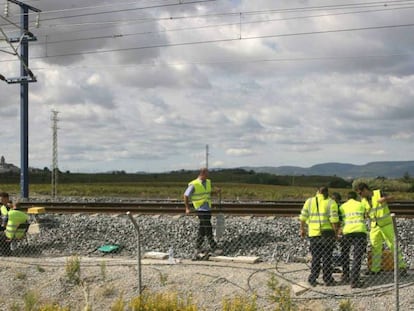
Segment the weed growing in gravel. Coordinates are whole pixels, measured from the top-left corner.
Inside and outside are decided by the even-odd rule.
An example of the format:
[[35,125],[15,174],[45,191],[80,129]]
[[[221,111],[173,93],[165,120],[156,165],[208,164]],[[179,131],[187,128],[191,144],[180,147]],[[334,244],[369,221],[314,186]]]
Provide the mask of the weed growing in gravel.
[[70,308],[66,307],[62,307],[56,304],[50,304],[43,306],[37,310],[42,311],[70,311]]
[[342,300],[339,305],[339,310],[342,311],[351,311],[355,310],[354,307],[353,303],[348,299],[346,300]]
[[66,275],[69,281],[77,285],[81,284],[80,271],[80,258],[77,256],[72,256],[66,260],[65,271],[66,271]]
[[85,303],[85,307],[84,305],[83,311],[91,311],[92,307],[89,302],[90,300],[90,292],[89,287],[86,281],[81,279],[81,270],[80,257],[76,255],[71,257],[66,260],[66,262],[65,269],[68,280],[74,284],[79,286],[82,290],[84,295]]
[[46,271],[44,268],[39,265],[36,265],[36,269],[37,271],[42,273]]
[[25,280],[27,277],[26,273],[19,271],[16,273],[16,279],[21,280]]
[[113,285],[109,284],[104,284],[104,285],[101,291],[101,295],[104,297],[109,297],[114,296],[115,292],[116,294],[116,289]]
[[83,290],[85,302],[85,307],[84,305],[83,311],[92,311],[92,307],[89,301],[90,301],[90,292],[88,284],[84,283],[86,282],[81,281],[80,284],[81,289]]
[[168,279],[168,275],[169,274],[165,273],[160,272],[160,282],[161,286],[165,286],[167,283]]
[[173,310],[188,311],[198,311],[197,305],[192,302],[191,296],[181,296],[176,293],[144,293],[139,296],[132,299],[129,305],[132,311],[150,311],[154,310],[161,311],[169,311]]
[[103,281],[107,280],[106,279],[107,273],[107,269],[106,262],[104,261],[102,261],[100,265],[101,276],[102,276]]
[[[109,309],[111,311],[178,311],[205,311],[209,309],[200,309],[192,300],[191,295],[180,295],[172,292],[164,293],[148,292],[143,293],[139,296],[132,298],[129,303],[124,300],[122,292]],[[295,305],[289,304],[282,304],[278,302],[272,307],[263,308],[258,306],[256,295],[250,296],[240,296],[242,295],[223,299],[221,311],[262,311],[266,310],[281,311],[294,311],[299,310]],[[29,292],[24,295],[24,306],[23,310],[28,311],[71,311],[72,308],[60,306],[58,303],[54,304],[48,304],[38,307],[39,301],[39,296],[34,292]],[[356,310],[352,302],[348,299],[340,302],[338,311],[351,311]],[[18,303],[14,302],[10,307],[9,311],[21,311],[22,309]],[[93,311],[92,306],[87,303],[81,311]],[[286,295],[286,291],[281,291],[282,295]],[[278,283],[272,283],[268,286],[273,286]],[[328,308],[323,308],[323,310],[332,310]],[[307,308],[301,310],[313,310]],[[275,282],[272,279],[268,282]],[[74,309],[78,310],[78,306]]]
[[39,294],[33,291],[28,291],[23,295],[24,305],[24,310],[31,311],[31,310],[35,310],[35,306],[38,304],[39,300]]
[[297,306],[292,302],[291,295],[291,291],[289,286],[285,285],[280,285],[276,275],[272,273],[271,277],[267,283],[267,285],[271,292],[268,296],[270,300],[276,304],[276,308],[275,311],[284,310],[291,310],[289,311],[297,310]]
[[260,310],[257,304],[256,296],[254,294],[252,297],[238,296],[231,298],[225,298],[222,303],[222,310],[225,311],[258,311]]
[[126,306],[123,297],[123,295],[121,294],[114,303],[111,308],[111,311],[124,311]]

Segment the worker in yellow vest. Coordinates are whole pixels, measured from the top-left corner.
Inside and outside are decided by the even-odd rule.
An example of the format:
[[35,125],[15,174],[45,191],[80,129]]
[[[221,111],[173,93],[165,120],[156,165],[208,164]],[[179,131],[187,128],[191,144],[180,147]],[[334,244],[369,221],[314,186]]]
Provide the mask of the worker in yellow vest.
[[0,227],[0,231],[4,231],[5,230],[8,217],[8,213],[9,211],[12,207],[12,202],[10,201],[9,194],[6,192],[2,192],[0,195],[1,199],[0,208],[1,222]]
[[[342,269],[343,273],[341,283],[349,283],[350,281],[351,288],[358,288],[363,287],[364,284],[360,281],[360,272],[362,260],[366,252],[367,240],[367,228],[365,222],[365,206],[359,201],[357,201],[357,194],[354,190],[348,193],[347,199],[349,199],[339,207],[340,214],[342,215],[341,229],[342,237],[341,253],[342,257]],[[353,247],[353,259],[351,273],[350,272],[350,255],[351,247]]]
[[[395,246],[394,241],[395,234],[394,227],[389,208],[387,203],[394,199],[380,190],[371,190],[366,183],[361,183],[357,186],[357,190],[362,198],[362,202],[369,217],[370,221],[370,242],[371,246],[372,262],[370,270],[367,271],[367,275],[378,275],[381,271],[381,264],[384,241],[393,254]],[[407,274],[407,267],[402,255],[401,251],[398,247],[398,266],[400,270],[400,274],[403,276]]]
[[197,178],[190,182],[183,196],[186,212],[187,215],[191,212],[189,203],[191,201],[199,219],[199,227],[196,242],[195,253],[193,257],[194,260],[199,259],[202,252],[202,245],[205,237],[207,238],[212,252],[217,255],[221,254],[223,251],[217,248],[217,244],[213,236],[213,233],[211,221],[212,213],[211,214],[212,202],[211,197],[212,193],[217,193],[221,192],[221,189],[217,188],[213,191],[210,178],[208,179],[208,168],[202,168]]
[[300,223],[300,234],[303,238],[308,236],[310,243],[310,250],[312,257],[311,268],[311,272],[307,280],[311,286],[316,286],[322,265],[323,280],[327,286],[334,286],[336,283],[332,275],[333,271],[332,260],[333,251],[338,232],[338,207],[336,202],[329,197],[328,187],[321,187],[315,196],[307,199],[303,206],[299,217]]
[[27,228],[27,227],[22,228],[18,226],[22,224],[27,224],[29,219],[29,216],[25,213],[19,210],[14,209],[10,209],[8,215],[8,219],[5,232],[6,237],[8,240],[17,239],[21,239],[25,235]]
[[12,202],[10,201],[9,194],[6,192],[2,192],[0,195],[1,199],[0,214],[1,214],[0,233],[0,255],[6,256],[10,255],[10,243],[7,239],[5,232],[7,226],[8,220],[9,211],[13,209],[14,208]]

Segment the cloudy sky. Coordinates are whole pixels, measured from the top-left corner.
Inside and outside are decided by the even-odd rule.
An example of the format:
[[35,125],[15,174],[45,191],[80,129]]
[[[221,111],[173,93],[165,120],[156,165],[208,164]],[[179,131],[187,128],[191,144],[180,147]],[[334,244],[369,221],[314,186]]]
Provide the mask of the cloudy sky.
[[[42,168],[52,166],[52,110],[58,111],[58,163],[61,170],[75,172],[100,172],[112,170],[159,172],[181,169],[196,169],[206,163],[206,145],[209,151],[208,167],[271,166],[293,165],[305,167],[327,162],[362,164],[375,161],[395,161],[414,160],[414,1],[284,0],[123,0],[115,1],[93,0],[33,0],[23,2],[41,10],[40,16],[30,13],[30,29],[38,41],[30,43],[30,67],[38,81],[29,85],[29,166]],[[20,166],[20,86],[0,81],[1,151],[7,162]],[[20,63],[12,48],[4,39],[19,37],[20,7],[10,2],[8,18],[2,13],[6,0],[0,0],[0,73],[7,78],[20,76]]]

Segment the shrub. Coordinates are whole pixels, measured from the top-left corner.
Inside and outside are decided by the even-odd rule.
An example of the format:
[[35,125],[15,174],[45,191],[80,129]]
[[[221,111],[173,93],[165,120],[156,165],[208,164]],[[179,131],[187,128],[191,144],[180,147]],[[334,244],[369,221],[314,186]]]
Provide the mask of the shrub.
[[363,182],[367,184],[371,189],[380,189],[385,191],[408,192],[412,188],[412,184],[400,180],[388,179],[379,177],[377,178],[361,178],[354,180],[352,184],[352,188],[355,189],[359,183]]
[[259,309],[257,305],[256,297],[254,294],[252,297],[238,296],[231,298],[227,298],[223,300],[223,304],[222,309],[224,311],[258,311]]
[[77,256],[71,256],[71,257],[67,259],[65,268],[66,274],[67,277],[69,281],[74,283],[74,284],[78,285],[81,283],[80,272],[80,258]]
[[139,296],[132,299],[129,305],[132,311],[151,311],[155,310],[160,311],[173,311],[177,310],[184,311],[198,311],[197,307],[192,301],[191,296],[181,296],[176,293],[145,293],[145,292]]
[[285,285],[280,285],[279,282],[274,273],[272,273],[271,277],[267,283],[268,288],[270,289],[269,300],[276,303],[276,310],[288,310],[292,311],[297,309],[296,305],[292,302],[291,295],[291,291],[289,286]]
[[35,307],[36,305],[39,301],[39,295],[33,291],[28,291],[23,295],[24,305],[25,306],[24,309],[26,311],[30,311],[35,310]]

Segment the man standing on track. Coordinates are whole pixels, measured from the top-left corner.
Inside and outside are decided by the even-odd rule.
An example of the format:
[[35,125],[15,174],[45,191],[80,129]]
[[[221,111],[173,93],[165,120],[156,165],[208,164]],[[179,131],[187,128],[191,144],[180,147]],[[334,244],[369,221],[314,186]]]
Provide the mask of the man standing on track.
[[208,179],[208,168],[202,168],[197,178],[190,182],[184,194],[184,202],[186,210],[186,214],[190,213],[189,201],[191,200],[195,210],[199,219],[199,225],[197,237],[195,254],[193,259],[198,259],[198,255],[202,252],[202,245],[205,237],[207,238],[212,252],[213,252],[217,255],[222,252],[217,248],[217,244],[214,239],[211,221],[211,212],[212,204],[211,197],[212,193],[220,193],[221,189],[217,188],[213,192],[210,178]]

